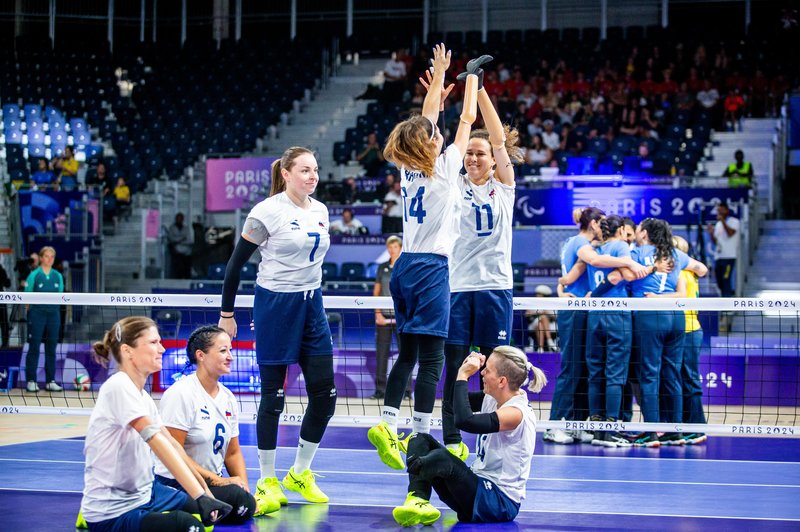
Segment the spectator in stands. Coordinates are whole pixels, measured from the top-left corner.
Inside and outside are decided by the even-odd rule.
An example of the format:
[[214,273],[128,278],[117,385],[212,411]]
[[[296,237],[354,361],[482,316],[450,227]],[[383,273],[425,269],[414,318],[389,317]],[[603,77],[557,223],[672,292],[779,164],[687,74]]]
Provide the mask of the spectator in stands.
[[58,182],[62,187],[73,188],[77,182],[77,175],[79,167],[79,163],[74,156],[74,150],[72,146],[67,146],[64,150],[64,156],[55,158],[51,163],[51,168],[58,173]]
[[382,234],[395,233],[402,233],[403,227],[403,209],[401,191],[401,183],[399,179],[395,179],[392,184],[392,189],[386,195],[383,201]]
[[740,223],[738,219],[730,215],[729,206],[725,203],[720,203],[716,209],[717,222],[713,226],[709,224],[707,230],[716,246],[715,259],[715,272],[717,284],[722,297],[731,297],[735,296],[734,271],[738,257],[740,238]]
[[118,206],[129,207],[131,203],[131,192],[124,178],[125,177],[118,177],[116,185],[113,190],[113,194],[116,200]]
[[544,132],[542,134],[542,140],[545,146],[554,152],[559,149],[561,144],[561,140],[558,133],[554,132],[554,122],[550,118],[543,121]]
[[[10,331],[10,321],[7,306],[4,302],[0,301],[0,337],[2,341],[0,348],[6,349],[9,345]],[[1,263],[0,266],[0,293],[11,286],[11,280]]]
[[702,90],[698,91],[696,98],[702,109],[706,110],[712,113],[712,123],[717,124],[718,108],[719,110],[718,103],[720,99],[720,95],[716,88],[713,87],[710,80],[707,79],[703,81]]
[[381,147],[378,141],[376,133],[372,132],[368,134],[366,144],[360,153],[356,157],[357,160],[365,170],[367,176],[372,177],[377,176],[385,161]]
[[538,172],[538,169],[549,164],[553,156],[552,150],[545,146],[542,139],[542,135],[537,134],[532,137],[531,143],[526,152],[526,163],[535,168]]
[[[528,335],[530,339],[532,347],[535,347],[537,352],[543,352],[545,349],[549,351],[557,351],[558,349],[556,342],[557,334],[557,314],[555,310],[528,310],[525,315],[529,322],[528,329]],[[536,297],[551,297],[553,293],[552,289],[546,285],[540,284],[535,287],[535,293]]]
[[350,176],[345,179],[342,183],[340,196],[339,200],[341,204],[348,205],[355,203],[357,199],[358,194],[357,185],[356,181],[354,177]]
[[330,234],[357,235],[368,233],[368,229],[363,225],[361,221],[354,217],[353,209],[345,208],[342,212],[342,218],[331,222],[329,230]]
[[728,177],[728,183],[730,188],[747,187],[752,187],[753,169],[751,163],[744,161],[744,155],[742,150],[737,150],[734,154],[735,162],[728,165],[723,173],[723,177]]
[[[393,336],[398,344],[400,340],[397,335],[394,309],[375,309],[376,335],[375,393],[369,399],[384,400],[387,378],[388,362]],[[402,239],[394,234],[386,240],[386,244],[389,260],[379,265],[372,296],[379,297],[391,297],[390,282],[394,264],[402,251]],[[410,378],[405,394],[406,399],[411,397],[411,380]]]
[[172,273],[174,278],[185,279],[190,279],[192,266],[191,263],[192,249],[194,241],[191,227],[184,224],[184,214],[179,212],[175,217],[174,223],[169,227],[167,236],[169,249],[172,262]]
[[728,131],[742,130],[741,129],[739,122],[742,116],[742,111],[745,105],[744,97],[743,99],[738,88],[734,88],[726,97],[723,104],[724,114],[723,120]]
[[93,172],[87,172],[87,178],[86,185],[91,187],[94,186],[102,189],[104,195],[111,192],[111,187],[110,176],[108,175],[106,166],[104,162],[100,161],[97,165]]
[[[59,392],[64,389],[55,381],[56,363],[56,350],[61,322],[59,304],[30,305],[28,313],[28,323],[30,328],[29,343],[29,349],[25,360],[26,388],[28,392],[38,392],[37,375],[40,345],[44,339],[45,345],[45,372],[46,390],[52,392]],[[54,248],[46,246],[39,251],[40,266],[31,272],[26,280],[25,292],[41,292],[60,293],[64,292],[64,280],[60,273],[53,268],[56,253]]]
[[396,102],[402,99],[407,76],[407,68],[402,56],[406,55],[402,49],[398,49],[386,63],[384,67],[384,75],[383,98],[385,102]]
[[32,174],[30,179],[31,183],[31,188],[41,188],[45,189],[54,187],[57,182],[56,175],[49,169],[47,161],[44,157],[37,160],[37,171]]

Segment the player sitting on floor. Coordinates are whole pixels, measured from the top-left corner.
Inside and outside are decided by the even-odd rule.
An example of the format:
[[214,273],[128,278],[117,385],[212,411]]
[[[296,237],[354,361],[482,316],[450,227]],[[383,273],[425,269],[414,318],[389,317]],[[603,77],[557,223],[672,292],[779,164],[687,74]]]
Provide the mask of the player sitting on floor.
[[[476,460],[469,467],[427,433],[414,433],[408,443],[407,467],[409,474],[409,493],[404,505],[393,509],[394,519],[403,526],[430,525],[439,518],[440,512],[429,503],[432,488],[443,502],[456,511],[460,522],[497,522],[512,521],[518,515],[521,500],[525,498],[526,483],[529,478],[536,437],[536,418],[528,403],[527,394],[519,388],[528,382],[529,372],[534,375],[527,389],[535,393],[540,391],[547,381],[542,371],[530,364],[522,351],[512,346],[497,346],[488,359],[478,352],[471,353],[464,361],[457,375],[453,398],[456,428],[479,435],[476,445]],[[468,379],[482,367],[483,392],[468,392]]]

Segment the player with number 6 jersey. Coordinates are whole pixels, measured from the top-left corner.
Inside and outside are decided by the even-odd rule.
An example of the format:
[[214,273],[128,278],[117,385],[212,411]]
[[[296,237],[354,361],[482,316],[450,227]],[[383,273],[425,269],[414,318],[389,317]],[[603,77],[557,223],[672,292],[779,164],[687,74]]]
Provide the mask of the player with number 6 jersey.
[[388,138],[384,152],[385,157],[400,168],[403,211],[404,251],[395,263],[390,284],[400,342],[399,354],[388,378],[380,424],[368,430],[368,438],[376,447],[382,462],[395,469],[403,469],[397,434],[399,408],[407,382],[417,361],[419,365],[412,412],[414,432],[429,433],[437,386],[444,362],[444,341],[448,334],[449,304],[449,284],[448,261],[458,234],[460,207],[457,178],[468,143],[470,130],[477,113],[477,76],[472,76],[467,82],[461,119],[453,143],[439,156],[444,140],[436,125],[443,93],[447,94],[453,88],[444,89],[444,75],[450,64],[451,54],[442,43],[434,48],[433,71],[429,90],[424,100],[422,114],[397,124]]
[[321,293],[322,263],[330,244],[328,211],[325,205],[311,197],[319,181],[317,162],[310,149],[292,146],[273,164],[271,195],[252,209],[245,222],[242,234],[227,265],[223,290],[219,326],[235,338],[237,328],[234,312],[234,302],[239,283],[241,268],[257,248],[261,255],[253,311],[257,359],[260,374],[261,394],[256,426],[261,477],[257,485],[258,515],[287,501],[275,471],[278,424],[285,402],[284,385],[288,364],[299,363],[306,383],[308,406],[302,421],[295,462],[283,480],[282,487],[298,492],[310,502],[328,502],[328,497],[317,486],[310,465],[335,409],[337,394],[334,384],[332,339]]
[[[187,343],[187,369],[192,365],[197,365],[197,371],[180,379],[169,387],[162,397],[159,407],[163,423],[175,440],[183,446],[195,469],[205,480],[214,497],[231,505],[233,510],[222,524],[241,524],[251,519],[256,509],[256,501],[249,491],[246,468],[239,442],[239,413],[238,402],[231,391],[220,382],[220,377],[230,373],[233,356],[230,336],[217,326],[201,326],[192,333]],[[155,470],[156,480],[168,486],[181,489],[174,477],[161,462],[157,460]],[[223,466],[230,476],[222,477]]]

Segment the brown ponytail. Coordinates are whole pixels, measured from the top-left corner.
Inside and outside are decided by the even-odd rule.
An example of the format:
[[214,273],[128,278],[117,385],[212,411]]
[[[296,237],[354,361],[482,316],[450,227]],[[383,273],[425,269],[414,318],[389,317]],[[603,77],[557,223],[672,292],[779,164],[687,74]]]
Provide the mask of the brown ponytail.
[[105,367],[108,367],[112,355],[117,364],[122,364],[120,347],[124,344],[131,346],[135,346],[139,337],[148,329],[156,326],[155,322],[150,318],[142,316],[131,316],[122,319],[115,323],[105,334],[103,340],[93,344],[94,357],[97,362]]

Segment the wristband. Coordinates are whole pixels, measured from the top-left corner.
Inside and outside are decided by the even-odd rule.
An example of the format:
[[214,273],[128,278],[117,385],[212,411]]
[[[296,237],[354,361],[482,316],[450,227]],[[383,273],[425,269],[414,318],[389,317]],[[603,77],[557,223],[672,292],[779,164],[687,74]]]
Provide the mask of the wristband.
[[227,319],[232,318],[234,317],[234,313],[232,313],[229,315],[228,316],[224,315],[220,312],[220,317],[223,318]]

